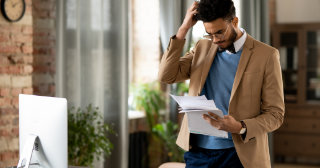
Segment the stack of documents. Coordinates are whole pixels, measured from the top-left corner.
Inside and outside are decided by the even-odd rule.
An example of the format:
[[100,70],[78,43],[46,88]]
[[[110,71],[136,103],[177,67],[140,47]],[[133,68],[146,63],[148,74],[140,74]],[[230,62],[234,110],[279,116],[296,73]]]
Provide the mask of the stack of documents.
[[181,113],[187,113],[189,131],[190,133],[201,134],[212,136],[227,138],[229,134],[225,131],[219,130],[212,126],[206,121],[202,118],[203,114],[208,114],[206,113],[211,112],[217,115],[222,118],[223,118],[223,112],[216,107],[214,102],[213,100],[209,100],[204,96],[180,96],[170,95],[178,104],[181,108],[180,114]]

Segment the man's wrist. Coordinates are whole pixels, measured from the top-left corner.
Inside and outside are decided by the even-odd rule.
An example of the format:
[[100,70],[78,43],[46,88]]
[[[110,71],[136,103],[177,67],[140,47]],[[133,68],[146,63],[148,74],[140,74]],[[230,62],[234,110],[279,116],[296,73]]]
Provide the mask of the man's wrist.
[[176,35],[177,39],[185,39],[185,37],[189,29],[184,27],[180,27]]
[[243,135],[242,134],[246,133],[247,129],[247,128],[244,122],[242,121],[240,121],[241,125],[241,129],[239,133],[239,134]]

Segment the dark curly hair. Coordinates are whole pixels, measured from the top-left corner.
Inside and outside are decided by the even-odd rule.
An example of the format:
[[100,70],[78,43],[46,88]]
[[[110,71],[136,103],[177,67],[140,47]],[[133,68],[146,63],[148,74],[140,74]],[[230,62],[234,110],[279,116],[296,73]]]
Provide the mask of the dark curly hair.
[[221,18],[225,20],[230,20],[235,17],[236,13],[235,14],[235,9],[234,4],[232,0],[200,0],[200,1],[198,5],[198,12],[197,16],[196,16],[198,20],[202,20],[204,22],[210,22],[219,18]]

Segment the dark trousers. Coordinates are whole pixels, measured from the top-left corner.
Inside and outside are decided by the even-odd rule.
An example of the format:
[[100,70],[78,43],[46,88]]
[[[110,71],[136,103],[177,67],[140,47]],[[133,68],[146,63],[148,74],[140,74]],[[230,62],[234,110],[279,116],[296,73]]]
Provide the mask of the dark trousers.
[[243,168],[243,167],[234,148],[222,149],[206,149],[195,147],[192,148],[192,149],[184,154],[185,164],[186,162],[186,168]]

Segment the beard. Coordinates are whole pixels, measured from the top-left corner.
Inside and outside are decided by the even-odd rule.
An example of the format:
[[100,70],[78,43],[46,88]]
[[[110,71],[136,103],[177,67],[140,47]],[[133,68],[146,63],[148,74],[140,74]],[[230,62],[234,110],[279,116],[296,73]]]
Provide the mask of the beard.
[[216,44],[223,43],[223,42],[227,42],[229,43],[227,47],[219,47],[219,50],[229,50],[227,49],[235,47],[233,45],[233,44],[235,41],[237,37],[237,35],[236,30],[232,27],[230,36],[229,37],[229,38],[222,41],[216,42]]

